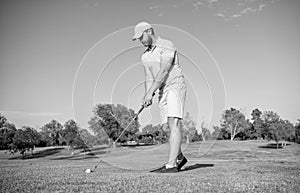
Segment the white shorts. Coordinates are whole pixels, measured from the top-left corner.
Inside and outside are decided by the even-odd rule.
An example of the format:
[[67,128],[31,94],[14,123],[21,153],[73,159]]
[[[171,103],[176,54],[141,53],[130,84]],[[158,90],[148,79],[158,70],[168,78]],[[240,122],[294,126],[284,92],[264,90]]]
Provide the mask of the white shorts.
[[164,89],[160,91],[159,96],[159,106],[161,121],[162,124],[167,123],[168,119],[168,117],[176,117],[181,119],[183,118],[185,101],[186,95],[186,87],[184,83],[182,84],[177,84],[176,86],[166,87]]

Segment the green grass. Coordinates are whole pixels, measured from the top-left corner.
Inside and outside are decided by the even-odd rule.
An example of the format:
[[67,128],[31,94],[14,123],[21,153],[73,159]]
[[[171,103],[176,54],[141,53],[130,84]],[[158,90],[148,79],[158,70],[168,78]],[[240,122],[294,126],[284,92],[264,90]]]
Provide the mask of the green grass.
[[[84,155],[77,149],[72,157],[66,148],[57,148],[37,149],[33,156],[28,156],[32,159],[23,159],[18,155],[12,155],[4,154],[4,150],[0,152],[0,192],[261,192],[299,192],[300,188],[300,145],[292,143],[284,149],[258,148],[266,145],[270,142],[264,141],[219,141],[213,142],[209,142],[189,144],[184,151],[189,160],[187,170],[173,174],[163,174],[149,173],[146,169],[142,167],[142,162],[147,163],[151,160],[157,164],[163,163],[166,158],[166,154],[167,146],[162,146],[162,148],[144,147],[133,149],[120,148],[108,156],[107,160],[117,161],[112,165],[102,162],[95,172],[88,174],[84,173],[85,169],[93,167],[105,153],[107,149],[104,147],[98,147],[93,149],[94,155]],[[122,163],[122,167],[118,167],[118,163]],[[141,155],[138,157],[131,155]]]

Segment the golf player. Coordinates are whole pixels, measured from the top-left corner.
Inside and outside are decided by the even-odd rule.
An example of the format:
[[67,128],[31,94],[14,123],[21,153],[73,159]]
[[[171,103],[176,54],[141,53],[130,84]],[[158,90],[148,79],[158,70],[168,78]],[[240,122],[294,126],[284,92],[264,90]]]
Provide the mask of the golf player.
[[169,145],[170,143],[169,154],[169,158],[167,164],[160,168],[152,171],[153,172],[167,173],[178,172],[187,163],[187,159],[183,155],[181,151],[181,143],[182,137],[181,124],[181,120],[183,117],[186,92],[186,86],[181,66],[179,65],[178,54],[174,44],[170,41],[156,36],[153,28],[148,22],[140,22],[135,26],[133,40],[138,40],[147,48],[142,55],[142,63],[144,67],[145,75],[145,94],[143,100],[144,107],[149,107],[152,103],[153,97],[155,92],[158,91],[159,107],[163,129],[165,130],[169,128],[170,132]]

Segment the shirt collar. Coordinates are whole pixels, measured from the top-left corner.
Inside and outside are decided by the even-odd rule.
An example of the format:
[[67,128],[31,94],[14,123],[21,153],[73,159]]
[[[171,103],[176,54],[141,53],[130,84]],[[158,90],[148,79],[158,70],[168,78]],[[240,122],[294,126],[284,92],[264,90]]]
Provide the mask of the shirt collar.
[[155,43],[156,44],[151,45],[148,49],[147,51],[149,51],[153,52],[158,45],[159,45],[161,39],[162,38],[158,37]]
[[162,38],[158,37],[154,45],[155,46],[159,45],[159,44],[161,40],[161,39]]

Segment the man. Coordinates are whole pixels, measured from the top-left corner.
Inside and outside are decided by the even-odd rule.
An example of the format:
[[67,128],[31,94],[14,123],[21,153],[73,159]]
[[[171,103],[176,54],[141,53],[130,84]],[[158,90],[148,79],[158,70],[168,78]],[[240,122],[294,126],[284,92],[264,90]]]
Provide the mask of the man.
[[145,94],[143,100],[143,104],[146,108],[151,105],[155,93],[159,88],[159,108],[164,131],[168,127],[170,130],[170,135],[169,142],[170,146],[168,163],[163,167],[151,172],[171,173],[180,171],[183,166],[187,163],[187,159],[183,155],[181,151],[181,141],[182,139],[181,122],[183,115],[186,92],[186,86],[181,67],[178,60],[178,54],[174,45],[171,41],[160,38],[155,35],[153,27],[148,23],[142,22],[135,25],[135,33],[133,39],[134,40],[138,39],[148,49],[143,53],[142,58],[145,74]]

